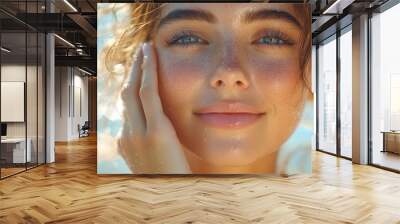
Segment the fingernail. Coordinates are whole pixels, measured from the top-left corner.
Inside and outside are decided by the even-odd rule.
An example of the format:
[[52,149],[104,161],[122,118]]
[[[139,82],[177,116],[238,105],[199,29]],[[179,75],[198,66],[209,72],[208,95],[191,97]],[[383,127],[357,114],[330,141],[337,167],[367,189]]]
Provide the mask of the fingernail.
[[149,56],[150,50],[150,46],[148,42],[144,42],[146,43],[143,43],[143,53],[145,58],[147,58]]

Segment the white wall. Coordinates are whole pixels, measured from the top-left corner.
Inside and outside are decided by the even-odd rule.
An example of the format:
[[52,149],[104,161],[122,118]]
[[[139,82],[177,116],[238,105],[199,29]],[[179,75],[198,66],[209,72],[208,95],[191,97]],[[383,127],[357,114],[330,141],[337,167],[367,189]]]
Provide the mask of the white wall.
[[[26,70],[27,69],[28,74],[32,74],[32,73],[36,74],[36,67],[32,66],[28,66],[17,64],[5,64],[1,66],[1,81],[7,82],[8,81],[12,82],[16,81],[21,82],[25,82]],[[7,137],[25,137],[25,122],[7,122]],[[28,103],[35,101],[29,97],[36,99],[36,89],[28,88],[27,97],[28,97],[27,102]],[[27,116],[28,122],[35,121],[36,124],[36,113],[28,113]],[[30,85],[36,85],[36,80],[33,84],[33,80],[29,80]],[[28,136],[30,138],[29,133],[33,133],[28,130]],[[28,128],[33,127],[33,125],[28,125]],[[1,110],[7,110],[7,108],[1,108]],[[36,104],[34,105],[27,105],[30,106],[34,106],[36,109]],[[34,128],[36,129],[36,125]],[[33,92],[29,91],[32,90]]]
[[[26,111],[27,118],[26,121],[18,122],[6,122],[7,126],[7,137],[12,138],[24,138],[26,135],[31,145],[30,146],[32,153],[32,161],[36,163],[36,158],[39,158],[39,163],[44,163],[44,151],[45,144],[44,133],[45,135],[44,127],[45,123],[44,118],[44,94],[45,90],[43,88],[44,85],[43,80],[44,75],[40,66],[39,67],[22,64],[15,63],[11,64],[3,64],[1,67],[1,82],[22,82],[26,83],[26,106],[21,107],[23,115]],[[9,107],[1,107],[2,112],[13,109]],[[20,94],[24,94],[24,90],[20,90]],[[36,156],[38,152],[40,156]],[[2,95],[2,98],[7,96]],[[7,111],[12,113],[12,111]],[[27,76],[27,83],[26,79]]]
[[[7,65],[2,65],[1,68],[1,80],[4,81],[18,81],[25,82],[25,75],[26,73],[25,68],[26,70],[25,65],[11,64]],[[7,137],[25,137],[25,123],[23,122],[14,122],[10,123],[7,123]],[[1,108],[1,110],[5,109],[7,108]]]
[[74,96],[72,96],[74,99],[74,108],[72,109],[73,113],[72,125],[71,134],[74,138],[78,138],[79,133],[77,128],[78,124],[83,125],[85,121],[88,121],[88,78],[80,75],[83,73],[79,73],[79,75],[75,75],[77,70],[75,70],[74,81]]
[[69,67],[56,67],[55,98],[55,141],[70,141],[79,138],[78,128],[78,124],[83,125],[88,119],[88,78],[82,75],[85,75],[75,68]]
[[[2,65],[1,68],[1,81],[12,81],[25,82],[25,76],[26,72],[25,70],[26,68],[24,63],[24,65],[14,64],[9,64],[7,65]],[[11,123],[7,123],[7,136],[10,137],[25,137],[25,126],[24,122],[13,122]],[[5,110],[8,108],[1,108],[1,110]],[[32,68],[28,67],[28,71]]]
[[68,110],[69,107],[68,102],[69,98],[68,93],[68,89],[70,81],[70,77],[67,75],[69,71],[67,67],[56,67],[55,70],[55,114],[54,112],[55,118],[55,141],[68,141],[68,115],[69,117]]

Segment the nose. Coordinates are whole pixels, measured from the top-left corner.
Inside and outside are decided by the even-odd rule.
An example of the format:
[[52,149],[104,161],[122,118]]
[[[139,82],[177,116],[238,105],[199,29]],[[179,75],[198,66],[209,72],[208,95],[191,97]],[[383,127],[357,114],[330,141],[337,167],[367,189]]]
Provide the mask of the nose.
[[238,89],[243,90],[249,88],[249,81],[245,74],[244,70],[239,61],[238,55],[232,51],[224,51],[227,53],[224,53],[221,60],[218,60],[221,62],[217,67],[213,75],[210,80],[210,85],[214,88],[221,88]]
[[214,76],[212,80],[211,81],[211,86],[215,88],[227,87],[242,89],[247,89],[249,85],[248,82],[244,76],[239,74],[236,72],[225,72],[225,74],[224,75]]

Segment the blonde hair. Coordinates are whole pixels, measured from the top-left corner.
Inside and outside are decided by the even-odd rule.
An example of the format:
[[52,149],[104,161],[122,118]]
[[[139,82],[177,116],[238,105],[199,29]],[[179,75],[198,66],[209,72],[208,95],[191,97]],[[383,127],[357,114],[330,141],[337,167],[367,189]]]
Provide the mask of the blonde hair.
[[[157,25],[160,18],[161,7],[162,8],[164,4],[160,3],[150,3],[129,3],[128,21],[126,26],[119,28],[123,30],[123,31],[117,34],[114,42],[105,48],[102,54],[102,61],[105,68],[111,79],[118,73],[123,76],[122,80],[125,80],[132,63],[132,57],[138,45],[151,39],[152,32]],[[311,22],[304,21],[304,34],[300,52],[304,52],[299,65],[303,72],[303,80],[310,91],[311,89]],[[301,11],[304,15],[302,18],[311,20],[310,7],[305,2],[302,6]],[[117,65],[122,65],[124,69],[123,73],[117,71]]]

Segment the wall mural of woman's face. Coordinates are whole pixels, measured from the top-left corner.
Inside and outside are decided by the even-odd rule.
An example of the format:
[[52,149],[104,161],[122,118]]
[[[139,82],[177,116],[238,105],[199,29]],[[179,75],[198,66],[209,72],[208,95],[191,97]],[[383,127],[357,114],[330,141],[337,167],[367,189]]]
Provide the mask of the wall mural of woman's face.
[[161,12],[161,19],[153,40],[158,57],[159,89],[164,111],[172,123],[183,146],[189,151],[209,164],[225,166],[240,166],[252,163],[275,153],[288,138],[296,127],[304,105],[306,88],[300,63],[304,54],[301,49],[304,21],[296,4],[233,3],[229,4],[180,3],[164,5]]

